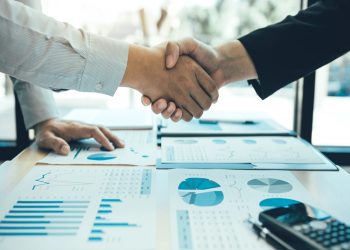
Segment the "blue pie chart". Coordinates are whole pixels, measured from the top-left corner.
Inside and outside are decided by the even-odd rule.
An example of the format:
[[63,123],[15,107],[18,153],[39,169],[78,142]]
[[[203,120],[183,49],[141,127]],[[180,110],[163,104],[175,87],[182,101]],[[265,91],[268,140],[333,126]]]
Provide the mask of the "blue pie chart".
[[291,191],[294,187],[289,183],[285,181],[277,179],[271,178],[256,178],[258,179],[253,179],[247,182],[248,186],[252,188],[253,189],[263,192],[270,193],[285,193]]
[[269,199],[265,199],[261,201],[260,200],[259,206],[263,209],[265,210],[280,207],[284,207],[299,203],[300,203],[299,201],[291,199],[285,198],[267,198]]
[[107,153],[95,153],[97,154],[92,154],[87,157],[88,160],[103,161],[115,159],[118,158],[115,155]]
[[219,184],[214,181],[204,178],[188,178],[180,183],[178,187],[179,195],[182,199],[182,200],[188,204],[197,206],[202,207],[215,206],[221,203],[224,199],[224,195]]

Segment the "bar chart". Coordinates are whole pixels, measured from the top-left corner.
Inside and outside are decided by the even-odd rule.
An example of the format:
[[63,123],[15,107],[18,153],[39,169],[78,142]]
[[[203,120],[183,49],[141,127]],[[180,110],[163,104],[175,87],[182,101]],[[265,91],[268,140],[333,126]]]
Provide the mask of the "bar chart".
[[115,221],[113,213],[116,212],[118,204],[122,203],[122,200],[118,199],[109,199],[103,198],[100,202],[99,208],[96,215],[95,220],[88,239],[91,242],[99,241],[103,241],[108,235],[119,234],[118,230],[123,230],[126,228],[131,228],[138,227],[138,225],[134,223],[130,223],[126,221]]
[[147,167],[132,168],[128,167],[121,167],[115,168],[100,166],[86,168],[78,166],[39,166],[33,168],[6,199],[0,200],[0,250],[13,249],[40,250],[81,249],[87,250],[98,249],[153,249],[155,244],[155,198],[153,190],[154,182],[154,170]]
[[89,201],[79,200],[18,200],[15,204],[0,221],[0,236],[75,236],[81,224],[87,209],[89,205]]

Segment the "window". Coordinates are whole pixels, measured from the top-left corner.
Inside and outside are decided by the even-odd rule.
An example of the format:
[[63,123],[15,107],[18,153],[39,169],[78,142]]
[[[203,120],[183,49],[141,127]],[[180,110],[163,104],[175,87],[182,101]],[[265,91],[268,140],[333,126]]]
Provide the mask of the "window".
[[350,125],[350,55],[349,53],[318,70],[316,76],[315,96],[314,121],[312,139],[313,144],[323,146],[350,146],[350,133],[349,131]]
[[[108,0],[62,0],[58,2],[54,0],[43,0],[43,11],[50,16],[72,24],[77,27],[82,27],[94,33],[145,45],[154,45],[165,40],[191,36],[212,45],[216,45],[236,38],[253,30],[281,20],[288,14],[294,14],[300,9],[300,2],[293,0],[280,1],[276,0],[210,0],[206,1],[194,0],[167,0],[158,0],[148,1],[134,0],[123,2]],[[295,90],[292,84],[266,100],[262,101],[258,98],[253,89],[246,82],[233,84],[221,90],[219,102],[211,110],[219,110],[266,113],[289,129],[293,129],[294,97]],[[87,95],[95,101],[89,103],[102,108],[141,108],[140,99],[140,94],[126,89],[118,89],[115,99],[96,94],[86,94],[73,91],[56,94],[58,105],[63,109],[80,106],[85,106],[89,105],[84,101]]]

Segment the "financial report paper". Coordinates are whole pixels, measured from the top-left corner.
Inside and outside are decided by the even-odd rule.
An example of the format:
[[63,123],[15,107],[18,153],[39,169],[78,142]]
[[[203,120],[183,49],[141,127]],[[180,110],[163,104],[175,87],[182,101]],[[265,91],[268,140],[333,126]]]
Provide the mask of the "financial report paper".
[[63,119],[66,120],[71,120],[78,121],[90,124],[94,124],[106,127],[112,129],[153,129],[153,116],[150,111],[142,110],[131,110],[109,109],[101,109],[87,108],[83,109],[79,108],[80,109],[74,109],[66,115]]
[[294,137],[264,136],[250,137],[166,137],[162,138],[162,163],[254,163],[299,163],[309,164],[324,163],[323,159],[316,152],[313,148],[302,141]]
[[291,173],[278,171],[200,170],[178,169],[169,171],[169,201],[172,250],[207,250],[214,249],[229,250],[233,249],[238,250],[272,249],[269,245],[257,237],[250,224],[246,220],[250,217],[257,219],[260,211],[278,206],[296,203],[298,200],[310,204],[311,200],[305,189],[297,179]]
[[0,210],[0,249],[4,250],[21,249],[31,250],[50,249],[70,249],[74,250],[105,249],[155,249],[155,232],[156,224],[155,209],[156,205],[154,191],[154,170],[149,168],[141,167],[136,168],[124,167],[117,168],[98,166],[83,167],[79,166],[35,166],[9,196],[1,199]]
[[71,147],[71,152],[67,156],[59,155],[55,153],[51,152],[44,158],[37,163],[49,164],[70,165],[155,165],[156,161],[156,148],[151,148],[146,145],[142,145],[122,148],[111,151],[106,151],[98,147],[80,145],[76,145]]

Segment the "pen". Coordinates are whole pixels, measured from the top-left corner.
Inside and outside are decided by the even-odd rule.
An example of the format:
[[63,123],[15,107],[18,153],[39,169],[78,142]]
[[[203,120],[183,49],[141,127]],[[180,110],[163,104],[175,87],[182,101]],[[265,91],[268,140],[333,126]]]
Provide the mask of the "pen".
[[217,119],[219,120],[211,119],[200,119],[199,122],[201,124],[210,124],[227,123],[232,124],[249,125],[254,125],[258,124],[258,122],[250,120],[235,120],[237,121],[231,120],[227,120]]
[[254,231],[256,232],[258,236],[262,238],[268,243],[275,248],[279,250],[296,250],[280,238],[274,234],[270,232],[267,228],[263,227],[260,222],[255,222],[250,218],[249,217],[248,222],[252,224],[253,226]]

